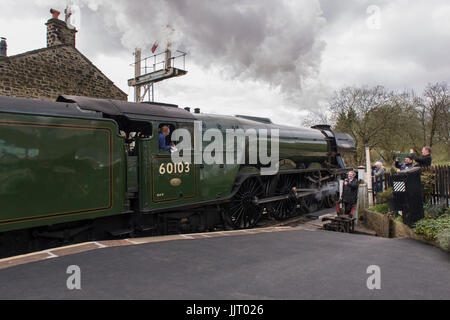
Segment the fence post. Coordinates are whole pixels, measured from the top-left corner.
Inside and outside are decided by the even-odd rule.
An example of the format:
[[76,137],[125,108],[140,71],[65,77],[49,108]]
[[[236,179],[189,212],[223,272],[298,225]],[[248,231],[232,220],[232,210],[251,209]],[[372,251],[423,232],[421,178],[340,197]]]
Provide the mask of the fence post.
[[446,166],[445,169],[444,175],[445,179],[444,186],[445,184],[445,188],[446,206],[449,207],[450,205],[449,201],[450,191],[450,166]]
[[367,178],[366,181],[368,189],[368,196],[369,206],[373,206],[374,203],[373,198],[373,192],[372,179],[371,168],[370,151],[370,147],[367,142],[366,146],[365,151],[366,149],[366,174]]

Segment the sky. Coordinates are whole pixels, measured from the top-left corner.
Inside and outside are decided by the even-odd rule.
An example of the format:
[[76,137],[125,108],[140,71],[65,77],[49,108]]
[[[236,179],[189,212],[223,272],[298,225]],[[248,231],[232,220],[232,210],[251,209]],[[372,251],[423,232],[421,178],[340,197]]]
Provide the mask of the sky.
[[151,48],[155,41],[159,41],[158,51],[163,51],[169,39],[173,50],[179,49],[188,53],[186,60],[187,75],[155,84],[155,101],[177,104],[181,107],[199,108],[205,113],[228,114],[244,114],[271,118],[276,123],[298,126],[313,114],[321,115],[326,112],[327,102],[336,90],[349,86],[372,86],[381,85],[393,90],[414,90],[420,94],[428,83],[450,81],[450,0],[241,0],[53,0],[1,0],[0,5],[0,36],[8,38],[8,55],[14,55],[46,46],[46,21],[51,18],[50,7],[61,11],[60,19],[64,19],[64,9],[69,3],[74,9],[73,24],[78,28],[76,47],[134,101],[134,89],[127,86],[127,80],[133,77],[134,48],[141,47],[143,57],[152,55]]

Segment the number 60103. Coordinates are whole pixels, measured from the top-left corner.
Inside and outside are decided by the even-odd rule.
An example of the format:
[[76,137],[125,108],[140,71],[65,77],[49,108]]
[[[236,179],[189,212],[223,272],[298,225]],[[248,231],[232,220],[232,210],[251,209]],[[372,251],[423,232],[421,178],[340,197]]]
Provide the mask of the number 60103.
[[174,163],[170,162],[168,163],[162,163],[159,168],[159,174],[162,175],[168,174],[170,175],[172,174],[189,173],[191,169],[190,167],[192,165],[188,163],[179,162],[181,163]]

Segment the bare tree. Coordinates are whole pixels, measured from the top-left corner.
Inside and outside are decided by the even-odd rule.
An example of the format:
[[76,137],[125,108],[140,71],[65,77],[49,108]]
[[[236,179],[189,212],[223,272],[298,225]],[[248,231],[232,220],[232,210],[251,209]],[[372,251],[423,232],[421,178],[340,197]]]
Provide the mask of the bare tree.
[[328,116],[327,112],[316,112],[310,111],[307,117],[302,121],[302,125],[306,127],[311,127],[317,125],[324,125],[329,123]]
[[431,148],[435,142],[442,142],[448,145],[449,143],[449,124],[450,118],[449,114],[450,102],[450,97],[447,82],[443,82],[441,83],[429,84],[424,91],[425,102],[423,106],[423,115],[424,121],[423,120],[424,130],[429,130],[428,139],[428,144]]
[[386,162],[391,162],[396,151],[408,152],[412,148],[419,151],[425,145],[433,146],[435,143],[449,151],[448,157],[450,158],[449,139],[449,94],[446,82],[427,85],[422,98],[412,91],[398,92],[389,91],[381,86],[371,87],[346,87],[335,93],[329,101],[329,119],[335,130],[350,133],[355,139],[358,154],[352,159],[351,165],[364,164],[364,146],[368,143],[373,151]]
[[391,162],[396,151],[408,150],[412,147],[416,149],[422,145],[420,116],[418,110],[423,100],[412,91],[399,93],[387,90],[381,86],[370,88],[347,87],[337,92],[329,102],[330,117],[336,130],[350,133],[355,139],[357,146],[357,155],[354,160],[354,165],[362,164],[364,159],[364,144],[369,144],[373,152],[386,162]]
[[393,102],[394,94],[385,90],[383,86],[377,86],[372,88],[364,87],[360,88],[354,87],[347,87],[336,93],[330,101],[330,113],[336,130],[350,133],[355,139],[358,153],[355,158],[355,165],[363,163],[364,155],[364,147],[367,142],[373,148],[381,147],[385,144],[387,139],[391,139],[395,135],[395,131],[398,127],[399,110],[399,106]]

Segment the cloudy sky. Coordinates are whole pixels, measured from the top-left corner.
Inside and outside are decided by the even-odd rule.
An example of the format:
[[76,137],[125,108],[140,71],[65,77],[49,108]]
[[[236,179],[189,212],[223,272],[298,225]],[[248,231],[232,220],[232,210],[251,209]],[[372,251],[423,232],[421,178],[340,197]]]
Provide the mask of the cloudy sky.
[[[450,81],[450,0],[273,0],[87,0],[2,0],[0,4],[0,36],[8,38],[8,54],[12,55],[47,46],[45,21],[51,17],[48,9],[55,8],[62,12],[60,18],[64,19],[64,9],[68,3],[75,6],[75,24],[79,30],[77,34],[77,47],[119,87],[129,95],[129,100],[134,101],[134,91],[127,86],[127,80],[133,76],[133,49],[141,46],[144,56],[149,56],[154,42],[159,39],[161,51],[169,37],[174,50],[178,48],[188,52],[186,63],[187,75],[155,85],[156,100],[194,108],[199,107],[203,112],[226,114],[245,114],[272,118],[274,122],[299,125],[310,112],[324,113],[327,100],[334,91],[346,86],[380,85],[397,90],[413,89],[420,93],[429,82]],[[167,27],[168,23],[175,30],[169,34]]]

